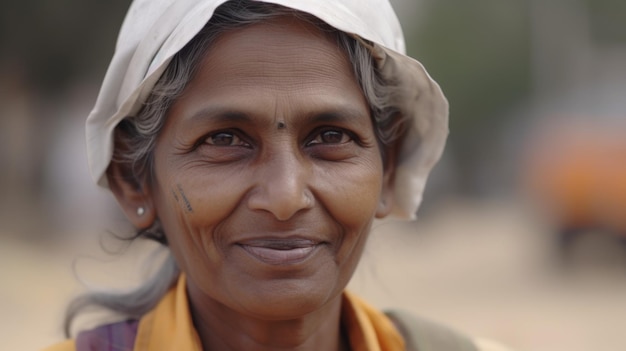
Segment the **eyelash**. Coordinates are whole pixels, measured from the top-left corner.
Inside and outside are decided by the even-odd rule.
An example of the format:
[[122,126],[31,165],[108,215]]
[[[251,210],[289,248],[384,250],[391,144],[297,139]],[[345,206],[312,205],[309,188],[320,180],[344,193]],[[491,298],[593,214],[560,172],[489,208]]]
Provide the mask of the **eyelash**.
[[[325,127],[317,130],[313,133],[313,137],[311,137],[305,145],[307,146],[324,145],[339,145],[347,143],[353,141],[357,141],[356,136],[352,133],[344,129],[335,127]],[[341,140],[338,142],[324,142],[323,140],[319,142],[314,142],[319,138],[323,138],[324,134],[330,132],[336,133],[341,134]],[[348,139],[344,141],[344,138]]]
[[[359,143],[359,139],[355,134],[342,128],[334,127],[321,127],[314,131],[311,137],[308,138],[305,144],[306,147],[321,145],[339,145],[351,142]],[[246,137],[243,135],[244,133],[238,130],[227,129],[225,130],[220,130],[209,133],[198,140],[198,141],[194,147],[195,149],[203,144],[207,144],[211,146],[224,147],[232,147],[237,146],[250,147],[251,143],[248,142]],[[215,138],[221,134],[227,135],[234,139],[239,139],[240,143],[236,145],[218,145],[214,143],[210,143],[211,138]],[[324,133],[328,133],[329,132],[333,132],[341,134],[341,141],[337,142],[326,142],[322,141],[316,142],[316,139],[323,138]],[[347,138],[347,140],[343,139]]]
[[[242,138],[239,133],[235,131],[226,130],[224,131],[218,131],[210,134],[206,136],[203,140],[203,142],[213,146],[224,146],[228,147],[233,146],[249,146],[249,143]],[[230,145],[221,145],[215,144],[214,139],[212,144],[208,141],[221,135],[224,137],[231,138],[231,142]],[[238,140],[240,141],[236,145],[232,145],[232,142]]]
[[208,133],[203,136],[197,140],[193,146],[194,150],[201,146],[205,144],[211,146],[221,146],[219,145],[211,144],[209,141],[213,138],[221,134],[229,135],[240,140],[243,145],[221,145],[224,147],[240,146],[249,147],[250,143],[242,135],[244,134],[240,131],[231,129],[226,129],[222,130],[219,130]]

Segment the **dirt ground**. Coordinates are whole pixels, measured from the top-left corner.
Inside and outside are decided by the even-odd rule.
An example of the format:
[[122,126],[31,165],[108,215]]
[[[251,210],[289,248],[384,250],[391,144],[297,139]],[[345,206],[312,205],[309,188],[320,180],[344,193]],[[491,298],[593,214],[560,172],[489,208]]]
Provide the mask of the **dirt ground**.
[[[599,236],[584,241],[569,265],[563,265],[556,257],[551,233],[526,211],[519,206],[497,202],[484,203],[453,201],[442,201],[439,205],[424,212],[416,223],[384,222],[376,225],[362,262],[349,288],[365,297],[378,307],[402,307],[428,318],[451,325],[471,335],[495,339],[516,351],[623,351],[626,345],[626,255],[620,247]],[[69,298],[81,290],[69,267],[75,254],[67,252],[76,248],[61,250],[45,245],[33,246],[13,239],[3,239],[0,246],[0,351],[36,350],[62,339],[61,324],[62,313]],[[134,279],[127,268],[140,265],[141,255],[132,254],[121,261],[90,272],[100,278],[99,282],[128,282]]]

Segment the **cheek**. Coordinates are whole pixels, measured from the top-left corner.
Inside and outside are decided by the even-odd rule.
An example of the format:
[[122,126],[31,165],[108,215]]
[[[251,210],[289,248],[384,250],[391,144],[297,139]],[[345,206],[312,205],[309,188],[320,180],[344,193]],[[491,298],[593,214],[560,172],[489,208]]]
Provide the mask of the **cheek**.
[[371,222],[374,217],[380,200],[383,179],[381,162],[372,162],[364,166],[347,168],[341,171],[325,171],[329,181],[325,190],[327,196],[323,199],[324,205],[333,217],[347,227],[353,230],[364,230]]
[[240,196],[236,186],[230,184],[233,180],[215,179],[202,175],[194,176],[193,172],[181,171],[182,175],[171,179],[168,184],[163,186],[166,206],[162,210],[166,216],[171,213],[176,213],[176,221],[188,227],[190,231],[201,230],[206,231],[218,224],[220,220],[226,217],[237,206]]
[[173,249],[181,253],[184,260],[190,259],[194,256],[203,256],[203,259],[212,260],[219,256],[220,238],[213,235],[215,229],[233,210],[237,206],[238,193],[236,188],[230,185],[232,178],[228,181],[207,177],[207,173],[191,169],[179,169],[178,173],[156,179],[159,185],[155,196],[158,215],[169,242]]

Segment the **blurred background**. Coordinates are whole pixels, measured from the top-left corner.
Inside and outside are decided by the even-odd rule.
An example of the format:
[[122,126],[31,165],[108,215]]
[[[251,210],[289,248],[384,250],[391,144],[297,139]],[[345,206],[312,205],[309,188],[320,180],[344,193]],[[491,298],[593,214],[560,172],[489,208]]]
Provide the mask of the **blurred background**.
[[[404,27],[409,55],[418,58],[442,87],[451,103],[451,132],[447,150],[431,178],[417,223],[378,223],[363,262],[350,287],[380,307],[401,306],[474,335],[494,338],[517,350],[542,351],[622,350],[626,344],[626,95],[626,1],[614,0],[473,0],[393,0]],[[36,350],[62,338],[61,319],[68,299],[83,289],[71,268],[78,251],[90,257],[88,264],[74,266],[82,278],[104,284],[136,281],[143,250],[134,250],[112,263],[92,263],[113,260],[100,250],[101,239],[129,231],[111,196],[92,185],[86,166],[83,126],[113,51],[115,39],[129,0],[33,0],[26,2],[0,0],[0,173],[0,350]]]

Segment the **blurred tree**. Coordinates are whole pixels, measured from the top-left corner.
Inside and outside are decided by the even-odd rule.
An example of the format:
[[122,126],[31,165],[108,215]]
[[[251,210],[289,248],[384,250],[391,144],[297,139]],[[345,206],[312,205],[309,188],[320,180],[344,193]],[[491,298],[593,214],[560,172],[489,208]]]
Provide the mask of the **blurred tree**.
[[498,129],[513,108],[529,95],[530,85],[528,12],[526,2],[510,0],[499,1],[491,0],[424,0],[426,15],[422,15],[415,31],[407,34],[409,54],[420,59],[443,88],[450,102],[451,108],[450,121],[451,137],[449,143],[449,150],[459,167],[462,191],[471,192],[477,187],[474,172],[476,165],[485,163],[479,162],[494,145],[495,136],[492,132]]
[[618,0],[586,0],[588,10],[591,22],[591,33],[593,40],[601,44],[605,43],[614,44],[619,43],[626,44],[626,1]]
[[122,21],[124,13],[131,1],[127,0],[32,0],[28,1],[0,0],[4,10],[0,12],[0,42],[4,44],[0,61],[17,62],[25,68],[28,82],[37,89],[47,94],[61,91],[79,76],[102,76],[107,63],[111,56],[117,31]]

